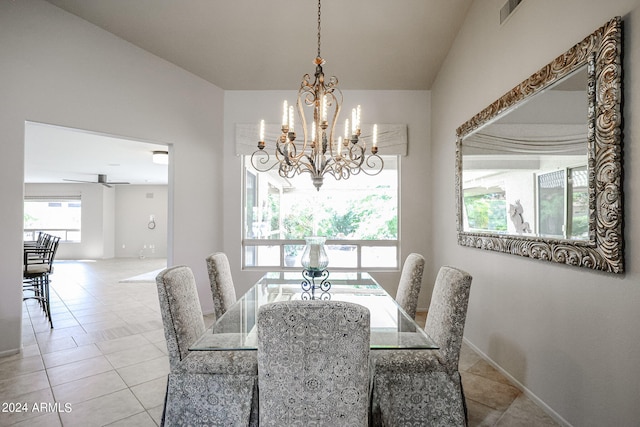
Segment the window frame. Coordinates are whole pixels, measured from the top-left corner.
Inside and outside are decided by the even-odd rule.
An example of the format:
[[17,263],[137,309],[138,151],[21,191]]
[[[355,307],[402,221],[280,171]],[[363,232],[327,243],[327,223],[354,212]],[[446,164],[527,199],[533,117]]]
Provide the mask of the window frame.
[[[248,155],[241,156],[242,170],[241,224],[240,228],[241,238],[241,270],[246,271],[272,271],[276,269],[280,271],[293,271],[300,270],[301,266],[294,266],[290,267],[285,265],[285,246],[290,245],[305,246],[305,239],[250,239],[245,237],[247,192],[247,177],[249,173],[255,176],[256,188],[260,186],[259,182],[265,174],[247,169]],[[365,269],[369,271],[399,271],[401,267],[401,212],[400,208],[401,192],[401,155],[388,155],[380,157],[387,158],[395,157],[396,166],[396,191],[397,239],[373,240],[349,239],[326,239],[325,246],[354,246],[356,253],[356,265],[352,267],[333,267],[329,265],[329,270],[340,271],[361,271]],[[395,247],[395,266],[367,267],[362,267],[362,247]],[[279,265],[263,266],[257,266],[247,265],[247,247],[267,247],[279,246]],[[327,179],[334,179],[328,175]]]
[[[24,204],[28,202],[57,203],[79,203],[80,213],[80,228],[44,228],[40,227],[32,228],[27,228],[23,219],[23,238],[25,241],[32,240],[36,240],[38,232],[44,232],[59,237],[61,243],[82,243],[82,196],[25,196],[23,198],[23,215],[24,217],[25,209]],[[69,233],[78,233],[80,237],[77,239],[69,239]]]

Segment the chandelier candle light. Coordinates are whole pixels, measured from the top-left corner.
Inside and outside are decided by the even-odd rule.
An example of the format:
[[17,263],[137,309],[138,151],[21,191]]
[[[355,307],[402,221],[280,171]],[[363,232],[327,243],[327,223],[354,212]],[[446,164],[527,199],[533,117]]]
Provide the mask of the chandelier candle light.
[[[361,136],[360,105],[352,110],[351,122],[346,118],[344,136],[337,136],[336,126],[343,100],[342,93],[338,87],[338,80],[334,75],[326,81],[322,67],[326,61],[320,56],[321,34],[321,4],[318,0],[318,43],[317,56],[314,61],[316,68],[313,83],[309,74],[303,76],[297,98],[296,107],[304,140],[296,142],[296,130],[294,106],[284,101],[282,115],[281,134],[276,140],[275,155],[277,162],[271,162],[269,153],[265,151],[264,120],[260,122],[258,149],[251,155],[251,164],[258,171],[265,172],[277,166],[279,175],[284,178],[290,178],[303,173],[309,173],[317,190],[322,186],[325,174],[331,174],[336,180],[345,179],[363,172],[368,175],[377,175],[383,170],[384,162],[378,154],[377,139],[377,124],[373,128],[372,145],[368,157],[366,153],[366,143]],[[306,116],[305,107],[313,112],[308,130]]]

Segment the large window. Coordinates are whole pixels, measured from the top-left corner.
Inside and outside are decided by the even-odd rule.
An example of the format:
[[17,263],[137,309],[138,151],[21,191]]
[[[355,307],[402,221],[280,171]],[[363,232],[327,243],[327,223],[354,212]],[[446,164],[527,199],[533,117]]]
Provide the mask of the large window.
[[313,185],[309,174],[303,174],[292,179],[281,178],[276,171],[258,173],[251,167],[249,159],[245,158],[243,242],[243,264],[245,268],[301,268],[300,259],[307,236],[318,235],[327,237],[327,250],[331,269],[394,269],[398,267],[399,246],[398,201],[398,156],[384,156],[385,167],[379,175],[373,177],[362,174],[338,182],[331,176],[325,177],[324,184],[318,192]]
[[43,231],[56,236],[60,237],[62,241],[73,242],[81,242],[81,202],[80,197],[75,198],[71,197],[58,198],[52,197],[44,198],[26,198],[24,204],[24,240],[34,240],[37,236],[37,231]]

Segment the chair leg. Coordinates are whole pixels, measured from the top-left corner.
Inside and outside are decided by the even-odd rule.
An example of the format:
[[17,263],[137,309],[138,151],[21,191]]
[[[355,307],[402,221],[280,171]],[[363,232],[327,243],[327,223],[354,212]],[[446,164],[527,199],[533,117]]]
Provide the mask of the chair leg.
[[468,415],[468,410],[462,382],[462,380],[460,372],[458,370],[458,374],[460,385],[460,390],[462,401],[464,413],[464,416],[465,426],[469,426]]
[[30,278],[26,279],[23,279],[23,292],[30,292],[33,294],[29,296],[23,295],[23,302],[30,299],[37,300],[39,305],[40,305],[41,309],[44,309],[43,304],[40,288],[40,285],[37,278]]
[[164,427],[165,425],[165,419],[167,408],[167,399],[169,388],[169,382],[167,379],[167,386],[166,388],[164,401],[161,419],[160,422],[160,427]]
[[38,299],[38,301],[42,310],[46,313],[46,309],[44,299],[43,279],[44,278],[40,277],[36,279],[35,294]]
[[50,306],[49,277],[50,276],[46,275],[43,280],[43,300],[45,313],[48,319],[50,324],[50,328],[53,329],[53,325],[51,311]]
[[33,296],[23,296],[23,301],[29,299],[33,299],[37,300],[47,319],[50,325],[50,328],[53,329],[53,325],[51,311],[50,302],[49,279],[48,274],[41,277],[35,277],[23,280],[23,290],[27,290],[33,292]]

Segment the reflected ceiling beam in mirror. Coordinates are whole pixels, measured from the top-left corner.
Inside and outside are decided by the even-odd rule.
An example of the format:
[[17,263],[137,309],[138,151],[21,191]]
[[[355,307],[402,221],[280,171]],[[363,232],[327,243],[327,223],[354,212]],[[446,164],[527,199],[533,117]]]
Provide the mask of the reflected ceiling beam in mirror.
[[514,158],[514,156],[509,156],[508,160],[503,157],[505,156],[465,156],[464,163],[465,167],[464,176],[467,177],[467,171],[473,171],[490,169],[493,170],[505,170],[505,164],[508,168],[508,170],[530,170],[535,171],[540,169],[540,160],[535,158]]

